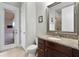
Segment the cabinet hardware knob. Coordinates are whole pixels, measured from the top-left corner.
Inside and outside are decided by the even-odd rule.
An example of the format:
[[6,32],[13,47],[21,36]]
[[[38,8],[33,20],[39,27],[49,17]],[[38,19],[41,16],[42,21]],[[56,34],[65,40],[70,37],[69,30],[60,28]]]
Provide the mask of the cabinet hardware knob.
[[47,51],[47,49],[44,50]]

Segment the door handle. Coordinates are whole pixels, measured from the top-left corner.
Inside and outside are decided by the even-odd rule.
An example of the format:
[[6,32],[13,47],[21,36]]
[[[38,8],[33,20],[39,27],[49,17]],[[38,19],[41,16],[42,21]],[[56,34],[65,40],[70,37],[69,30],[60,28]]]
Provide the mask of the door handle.
[[17,30],[14,30],[14,33],[17,34],[18,33]]
[[47,49],[44,50],[47,51]]

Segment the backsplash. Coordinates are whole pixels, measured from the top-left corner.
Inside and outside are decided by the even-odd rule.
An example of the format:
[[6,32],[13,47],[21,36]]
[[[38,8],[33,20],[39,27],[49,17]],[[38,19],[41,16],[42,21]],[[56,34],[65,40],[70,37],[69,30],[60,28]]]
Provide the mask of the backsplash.
[[78,35],[75,33],[67,33],[59,32],[61,33],[53,32],[49,32],[47,33],[48,35],[59,36],[60,34],[61,37],[66,38],[74,39],[78,39]]

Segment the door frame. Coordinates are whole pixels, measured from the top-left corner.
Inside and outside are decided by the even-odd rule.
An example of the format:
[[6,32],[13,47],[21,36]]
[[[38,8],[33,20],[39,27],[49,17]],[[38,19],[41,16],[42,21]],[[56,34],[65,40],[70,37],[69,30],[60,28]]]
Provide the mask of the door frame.
[[[3,17],[3,18],[2,18],[3,20],[2,21],[3,24],[2,24],[3,25],[2,28],[4,29],[2,30],[1,35],[2,35],[2,38],[0,40],[1,41],[1,44],[0,44],[0,51],[2,51],[2,50],[10,49],[10,48],[19,47],[21,45],[19,43],[20,40],[19,40],[19,8],[5,3],[2,3],[2,2],[0,3],[0,10],[2,8],[2,12],[0,14],[3,15],[2,17]],[[5,40],[5,28],[4,27],[5,27],[5,18],[4,17],[6,17],[4,16],[5,14],[4,14],[4,9],[12,10],[15,13],[15,18],[14,21],[15,21],[16,25],[14,29],[15,29],[15,31],[16,31],[14,35],[14,44],[5,45],[5,41],[4,40]],[[3,14],[1,14],[3,12]],[[16,33],[16,32],[18,32]],[[4,33],[2,34],[2,33]],[[17,19],[17,20],[16,20]]]

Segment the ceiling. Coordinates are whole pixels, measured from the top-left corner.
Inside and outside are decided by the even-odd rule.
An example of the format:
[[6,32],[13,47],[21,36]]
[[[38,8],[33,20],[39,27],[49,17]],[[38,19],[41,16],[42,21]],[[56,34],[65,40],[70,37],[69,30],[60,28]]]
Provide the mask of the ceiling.
[[23,2],[4,2],[4,3],[12,5],[20,8],[22,3]]

